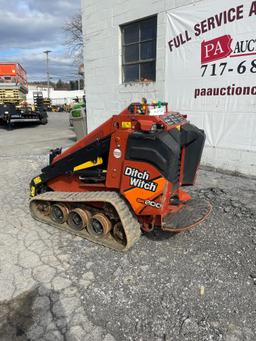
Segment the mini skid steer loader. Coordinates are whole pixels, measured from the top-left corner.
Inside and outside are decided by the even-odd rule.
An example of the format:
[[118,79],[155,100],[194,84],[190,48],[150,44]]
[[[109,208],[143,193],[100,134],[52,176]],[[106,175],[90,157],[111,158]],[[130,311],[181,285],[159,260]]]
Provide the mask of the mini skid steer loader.
[[113,116],[92,132],[64,151],[59,148],[51,151],[49,165],[43,169],[41,174],[32,179],[30,186],[31,197],[30,208],[32,216],[37,220],[73,233],[81,237],[119,251],[126,251],[140,238],[141,231],[148,232],[156,228],[171,232],[180,232],[190,229],[206,219],[211,210],[211,205],[206,201],[192,199],[181,187],[193,185],[201,157],[205,140],[204,132],[188,122],[185,115],[168,111],[168,103],[148,104],[144,102],[132,104],[118,115]]

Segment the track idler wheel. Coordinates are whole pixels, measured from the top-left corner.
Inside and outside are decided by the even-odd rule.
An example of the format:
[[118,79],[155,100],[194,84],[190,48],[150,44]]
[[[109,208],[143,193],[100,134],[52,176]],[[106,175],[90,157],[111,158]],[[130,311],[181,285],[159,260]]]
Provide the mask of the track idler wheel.
[[70,228],[74,229],[72,230],[80,231],[86,228],[89,224],[91,217],[91,213],[85,209],[77,208],[72,210],[69,213],[67,222]]
[[112,225],[110,221],[107,217],[107,216],[102,213],[98,213],[94,215],[93,215],[87,228],[89,234],[95,237],[103,237],[107,235],[110,231],[112,227]]
[[126,243],[126,237],[125,232],[124,230],[121,222],[119,222],[115,224],[113,228],[113,235],[116,241],[121,244],[125,245]]
[[59,203],[61,204],[53,204],[51,207],[51,209],[50,216],[53,221],[59,224],[62,224],[67,221],[68,215],[69,214],[69,210],[67,206],[66,205]]
[[37,208],[37,209],[42,215],[47,216],[50,214],[51,208],[50,203],[46,201],[40,201],[36,204]]

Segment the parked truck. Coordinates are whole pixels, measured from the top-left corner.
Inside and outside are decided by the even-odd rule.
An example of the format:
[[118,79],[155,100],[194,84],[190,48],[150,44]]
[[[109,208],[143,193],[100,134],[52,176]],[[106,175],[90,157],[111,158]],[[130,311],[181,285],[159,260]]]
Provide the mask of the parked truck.
[[26,72],[24,68],[18,63],[0,62],[0,123],[9,127],[15,122],[28,121],[37,121],[43,124],[47,124],[47,112],[45,106],[38,106],[30,107],[26,102],[26,95],[28,92],[28,85]]

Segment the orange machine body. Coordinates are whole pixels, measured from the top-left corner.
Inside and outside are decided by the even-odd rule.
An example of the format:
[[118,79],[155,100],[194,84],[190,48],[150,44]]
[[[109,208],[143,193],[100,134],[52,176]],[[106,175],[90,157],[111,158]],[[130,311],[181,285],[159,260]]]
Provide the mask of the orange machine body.
[[[110,191],[119,192],[126,200],[141,223],[143,229],[147,231],[156,226],[161,226],[164,217],[173,212],[177,212],[192,198],[180,188],[184,186],[193,185],[203,149],[205,138],[204,132],[192,125],[186,120],[186,116],[178,113],[168,112],[168,108],[160,115],[150,113],[150,106],[145,106],[135,103],[117,115],[113,116],[95,130],[64,151],[55,152],[51,155],[50,165],[42,170],[40,177],[41,181],[36,190],[36,194],[40,194],[43,186],[47,186],[48,190],[67,192]],[[76,172],[76,167],[88,161],[95,161],[95,167]],[[93,172],[100,174],[98,181],[91,181]],[[97,157],[102,157],[102,163],[97,165]]]

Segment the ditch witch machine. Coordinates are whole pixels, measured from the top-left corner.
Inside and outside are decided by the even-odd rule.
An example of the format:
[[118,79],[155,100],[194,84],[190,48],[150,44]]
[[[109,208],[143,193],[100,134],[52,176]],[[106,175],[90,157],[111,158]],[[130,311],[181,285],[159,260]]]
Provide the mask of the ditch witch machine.
[[118,115],[112,117],[88,135],[63,152],[59,149],[51,151],[49,165],[43,169],[40,175],[32,179],[30,187],[31,195],[30,208],[32,216],[37,220],[73,233],[81,237],[119,251],[126,251],[139,239],[141,231],[148,232],[156,228],[171,232],[181,232],[193,227],[201,222],[210,214],[211,206],[207,201],[191,199],[190,195],[183,191],[180,187],[193,185],[201,157],[205,140],[204,132],[188,122],[185,116],[178,113],[168,112],[167,103],[157,104],[133,103]]

